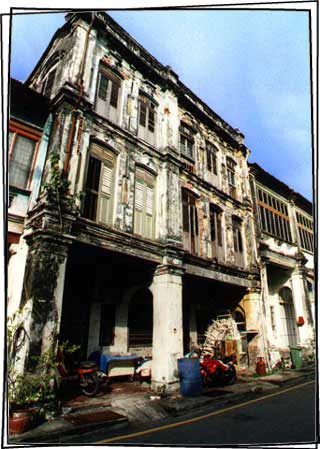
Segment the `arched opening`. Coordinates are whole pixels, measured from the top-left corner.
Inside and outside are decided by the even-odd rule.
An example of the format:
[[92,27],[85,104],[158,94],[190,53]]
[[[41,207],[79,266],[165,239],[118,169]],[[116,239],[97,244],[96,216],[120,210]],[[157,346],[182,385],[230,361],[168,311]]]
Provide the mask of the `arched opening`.
[[296,346],[298,342],[296,321],[296,317],[291,289],[287,287],[282,287],[279,292],[279,298],[281,309],[281,315],[283,334],[283,342],[288,346]]
[[146,288],[142,288],[137,290],[130,301],[128,313],[128,344],[130,352],[136,352],[140,350],[144,351],[148,348],[150,350],[146,352],[151,352],[152,344],[153,322],[153,297],[151,291]]

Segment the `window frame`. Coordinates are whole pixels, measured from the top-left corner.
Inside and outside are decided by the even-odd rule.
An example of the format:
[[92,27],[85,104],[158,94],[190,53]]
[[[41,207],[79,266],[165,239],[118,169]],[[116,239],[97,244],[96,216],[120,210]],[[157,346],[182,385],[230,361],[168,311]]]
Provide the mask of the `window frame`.
[[206,141],[206,170],[210,173],[215,176],[218,176],[218,161],[217,154],[219,150],[218,149],[215,145],[210,142]]
[[[140,90],[138,98],[138,106],[137,127],[137,131],[138,137],[143,139],[152,144],[155,144],[156,139],[157,121],[157,109],[158,103],[148,95]],[[142,122],[141,124],[142,110],[143,105],[145,108],[145,112],[144,125]],[[151,120],[151,110],[153,114],[153,120]]]
[[257,186],[257,206],[259,217],[260,227],[263,232],[273,236],[275,238],[289,243],[293,243],[293,240],[290,223],[290,219],[288,211],[288,207],[283,200],[282,200],[263,188],[264,187]]
[[222,215],[223,211],[218,207],[214,204],[210,204],[210,237],[212,245],[218,246],[219,248],[223,248],[223,243],[224,239],[223,238],[222,219]]
[[[21,189],[26,191],[30,191],[31,184],[38,154],[42,133],[42,132],[30,129],[23,125],[17,124],[14,122],[9,122],[8,145],[8,178],[10,187]],[[25,187],[17,186],[13,184],[10,184],[10,163],[14,153],[14,149],[17,141],[17,136],[21,136],[30,140],[34,141],[34,147],[30,165],[29,168],[29,175]],[[14,134],[10,143],[10,132]]]
[[314,245],[313,238],[314,240],[313,227],[313,221],[312,217],[308,216],[307,215],[296,210],[295,212],[298,231],[299,244],[303,250],[313,253],[314,251]]
[[183,243],[184,249],[185,249],[193,254],[199,255],[200,251],[199,220],[197,206],[197,197],[191,192],[188,189],[182,188],[182,217]]
[[[179,131],[179,146],[181,155],[194,163],[195,159],[195,133],[193,129],[192,129],[187,125],[183,122],[180,124]],[[183,140],[184,142],[181,141]]]
[[233,240],[234,244],[234,251],[239,254],[244,254],[244,246],[242,230],[243,226],[243,222],[242,221],[239,217],[233,216],[232,219]]
[[[95,100],[94,107],[95,112],[102,117],[112,121],[118,123],[119,119],[120,109],[120,103],[122,84],[123,79],[116,73],[110,68],[103,63],[100,62],[98,69],[96,84]],[[105,91],[105,98],[100,96],[101,89],[101,78],[107,80]],[[115,97],[115,91],[116,93],[116,104],[117,105],[113,104]]]
[[231,157],[227,156],[226,161],[227,175],[227,179],[228,183],[229,193],[232,198],[237,199],[237,194],[236,175],[236,171],[237,163]]
[[[93,142],[90,147],[87,164],[85,190],[86,193],[83,210],[83,217],[100,224],[112,226],[114,214],[115,190],[115,183],[117,164],[117,154],[109,148],[104,147]],[[92,159],[97,161],[100,163],[98,185],[98,190],[95,190],[88,186],[90,163]],[[88,216],[87,210],[89,209],[87,202],[89,197],[88,194],[97,196],[97,200],[95,210],[95,217]],[[104,171],[106,166],[111,166],[110,185],[110,193],[103,192],[103,182],[105,179]],[[107,219],[103,220],[101,219],[102,211],[102,202],[104,198],[110,201],[108,206]]]

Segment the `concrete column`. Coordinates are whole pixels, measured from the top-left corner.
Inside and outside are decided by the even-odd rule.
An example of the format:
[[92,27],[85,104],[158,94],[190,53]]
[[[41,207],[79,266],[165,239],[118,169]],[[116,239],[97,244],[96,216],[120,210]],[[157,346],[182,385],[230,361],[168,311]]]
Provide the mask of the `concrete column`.
[[33,364],[32,357],[41,354],[55,346],[60,325],[64,285],[65,272],[67,255],[70,242],[67,238],[47,235],[27,235],[29,247],[24,280],[24,285],[22,297],[22,306],[28,302],[31,306],[30,319],[28,323],[25,323],[29,337],[28,360],[27,359],[28,368],[32,368]]
[[122,352],[126,353],[128,350],[128,304],[126,303],[124,304],[119,304],[116,309],[115,324],[115,333],[113,349],[116,352]]
[[250,366],[255,366],[257,356],[264,357],[267,363],[265,347],[265,337],[264,332],[262,311],[261,294],[260,288],[255,288],[249,288],[247,294],[242,298],[241,304],[245,312],[246,322],[246,328],[248,332],[248,342],[249,362]]
[[89,322],[88,345],[87,353],[89,356],[91,352],[95,351],[100,350],[99,342],[100,328],[100,320],[101,302],[96,302],[96,301],[91,303],[90,312]]
[[154,275],[153,282],[150,288],[153,294],[153,321],[152,382],[155,388],[170,388],[174,384],[178,382],[178,378],[174,375],[177,368],[177,359],[183,356],[183,329],[182,306],[182,270],[168,265],[159,266]]
[[197,330],[196,311],[196,310],[194,305],[190,305],[189,312],[189,331],[190,341],[192,345],[193,346],[197,346],[197,336],[198,338]]

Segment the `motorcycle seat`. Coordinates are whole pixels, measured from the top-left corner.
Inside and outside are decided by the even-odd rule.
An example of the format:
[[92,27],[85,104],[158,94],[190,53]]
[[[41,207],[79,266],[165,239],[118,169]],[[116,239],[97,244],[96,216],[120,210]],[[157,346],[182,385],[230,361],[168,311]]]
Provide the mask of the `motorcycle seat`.
[[93,368],[97,366],[97,364],[93,361],[83,361],[79,363],[79,367],[82,368]]

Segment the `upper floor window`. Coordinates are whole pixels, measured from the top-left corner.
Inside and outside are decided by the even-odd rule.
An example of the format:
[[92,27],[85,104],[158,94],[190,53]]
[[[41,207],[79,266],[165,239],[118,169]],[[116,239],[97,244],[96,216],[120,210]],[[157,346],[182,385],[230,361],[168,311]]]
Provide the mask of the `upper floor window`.
[[141,92],[139,96],[138,127],[138,136],[144,139],[153,145],[155,142],[155,137],[156,115],[156,103],[143,94]]
[[206,145],[207,168],[208,171],[214,175],[217,175],[217,149],[211,144],[207,142]]
[[313,224],[312,219],[298,212],[296,212],[297,223],[299,236],[300,246],[304,249],[308,251],[313,252]]
[[244,250],[243,246],[242,227],[242,222],[240,218],[238,217],[233,216],[232,219],[233,238],[234,246],[235,265],[241,267],[243,267],[244,263]]
[[30,183],[32,172],[33,163],[35,158],[38,139],[29,137],[29,136],[21,134],[17,132],[9,131],[9,184],[18,188],[27,189]]
[[86,192],[84,208],[84,216],[92,220],[108,224],[112,223],[113,203],[113,194],[116,156],[112,152],[97,145],[93,145],[89,159],[87,174]]
[[290,224],[288,212],[288,208],[286,204],[265,191],[259,188],[257,188],[258,201],[257,201],[260,220],[262,230],[275,236],[280,239],[290,242],[292,241],[292,238],[290,228]]
[[194,159],[194,134],[193,130],[184,124],[183,123],[180,127],[180,148],[181,154],[186,156],[191,159]]
[[121,84],[120,78],[119,78],[112,72],[103,66],[100,66],[98,77],[98,81],[96,99],[96,104],[95,108],[97,113],[109,119],[114,122],[118,122],[118,113],[119,95]]
[[218,258],[222,256],[223,243],[222,232],[222,211],[218,208],[213,205],[210,205],[210,229],[212,249],[212,256]]
[[184,189],[183,188],[182,192],[183,232],[183,240],[184,248],[193,253],[199,253],[199,240],[198,217],[195,197]]
[[54,83],[56,74],[56,68],[52,68],[46,76],[43,81],[42,87],[42,91],[43,95],[50,99]]
[[235,174],[236,162],[232,159],[228,157],[227,158],[227,176],[229,188],[229,195],[236,199],[236,187]]
[[234,244],[234,248],[235,252],[242,253],[243,251],[242,233],[241,228],[242,228],[242,224],[241,220],[237,217],[233,217],[232,220],[233,236]]
[[155,237],[155,176],[154,176],[146,170],[137,167],[136,172],[135,187],[134,210],[134,232],[139,235],[151,239]]

